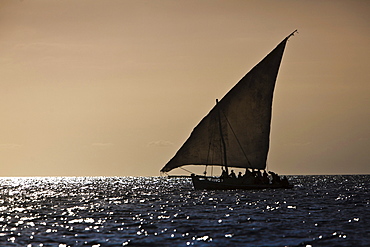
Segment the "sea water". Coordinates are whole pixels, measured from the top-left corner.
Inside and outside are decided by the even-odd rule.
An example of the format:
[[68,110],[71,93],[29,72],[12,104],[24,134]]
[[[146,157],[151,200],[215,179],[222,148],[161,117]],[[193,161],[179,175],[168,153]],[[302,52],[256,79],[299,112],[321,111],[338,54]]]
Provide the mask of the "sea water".
[[370,246],[370,193],[369,189],[370,175],[348,175],[346,176],[289,176],[289,181],[295,185],[293,189],[210,191],[194,191],[190,179],[184,178],[172,179],[161,177],[47,177],[25,178],[0,178],[0,246],[190,246]]

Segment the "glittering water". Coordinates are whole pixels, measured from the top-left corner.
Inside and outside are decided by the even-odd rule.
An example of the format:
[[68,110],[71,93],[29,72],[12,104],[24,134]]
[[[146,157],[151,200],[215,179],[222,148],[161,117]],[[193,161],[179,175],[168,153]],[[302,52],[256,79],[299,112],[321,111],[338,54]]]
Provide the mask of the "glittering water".
[[295,185],[295,189],[287,190],[231,191],[194,191],[189,179],[172,179],[156,177],[92,177],[0,178],[0,246],[126,246],[243,246],[368,246],[370,239],[370,196],[369,189],[370,175],[352,175],[350,176],[293,176],[289,178]]

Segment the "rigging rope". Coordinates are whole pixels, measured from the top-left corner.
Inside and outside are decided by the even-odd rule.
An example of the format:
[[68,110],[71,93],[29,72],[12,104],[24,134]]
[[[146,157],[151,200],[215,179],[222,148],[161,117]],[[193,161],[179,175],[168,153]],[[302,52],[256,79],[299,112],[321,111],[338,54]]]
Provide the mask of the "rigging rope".
[[194,173],[182,167],[178,167],[181,169],[189,173],[193,174]]

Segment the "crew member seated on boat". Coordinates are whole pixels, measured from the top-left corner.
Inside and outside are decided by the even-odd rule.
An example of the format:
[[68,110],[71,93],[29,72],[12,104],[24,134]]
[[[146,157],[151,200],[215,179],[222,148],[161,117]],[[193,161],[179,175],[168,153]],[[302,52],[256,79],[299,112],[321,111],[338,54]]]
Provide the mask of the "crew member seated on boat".
[[238,175],[238,179],[242,179],[243,177],[242,172],[239,172]]
[[253,183],[256,184],[262,184],[262,176],[259,170],[257,169],[256,168],[253,172],[253,176],[254,178]]
[[230,176],[231,178],[236,179],[236,173],[235,175],[234,170],[231,170]]
[[271,171],[268,172],[271,174],[272,178],[272,184],[280,184],[281,180],[280,182],[280,178],[279,175]]
[[253,177],[256,178],[257,177],[257,173],[258,169],[252,169],[252,173],[251,171]]
[[228,178],[229,176],[225,169],[222,168],[222,173],[220,177],[221,178]]
[[245,178],[243,179],[247,179],[251,177],[252,177],[252,175],[251,170],[250,172],[248,168],[247,167],[245,173],[243,177]]

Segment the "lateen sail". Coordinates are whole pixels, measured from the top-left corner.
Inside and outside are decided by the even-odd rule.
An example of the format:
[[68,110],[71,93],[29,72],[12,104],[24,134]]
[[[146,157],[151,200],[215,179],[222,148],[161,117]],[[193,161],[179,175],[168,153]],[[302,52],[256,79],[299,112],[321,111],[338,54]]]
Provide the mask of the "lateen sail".
[[[233,167],[265,169],[269,146],[269,141],[272,107],[273,93],[278,72],[286,43],[290,36],[294,34],[294,32],[286,38],[259,63],[240,80],[201,121],[194,129],[190,136],[174,156],[161,170],[161,172],[167,172],[175,168],[187,165],[225,165],[222,142],[226,145],[227,155],[227,165]],[[223,134],[223,141],[221,141],[220,132]]]

